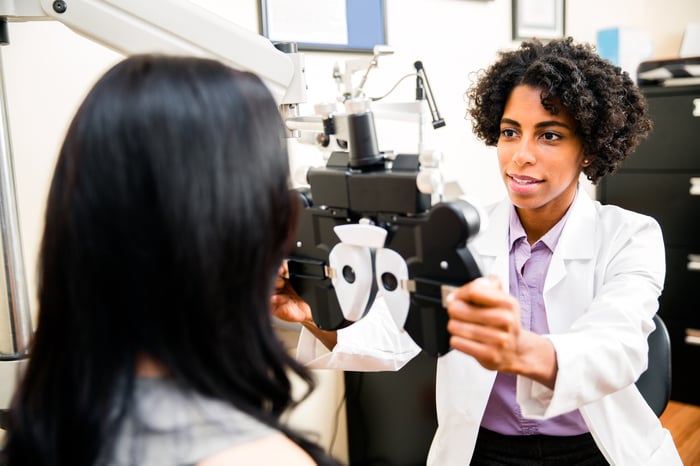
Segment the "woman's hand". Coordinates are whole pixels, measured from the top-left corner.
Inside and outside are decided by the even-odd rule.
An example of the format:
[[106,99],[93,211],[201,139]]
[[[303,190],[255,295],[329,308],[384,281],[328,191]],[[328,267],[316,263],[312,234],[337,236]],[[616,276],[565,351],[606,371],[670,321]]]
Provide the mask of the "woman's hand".
[[288,322],[300,323],[318,339],[331,351],[337,343],[337,331],[331,331],[321,330],[314,322],[310,306],[303,300],[293,288],[287,279],[283,278],[288,274],[283,265],[279,271],[279,275],[275,287],[275,292],[271,299],[272,312],[274,316]]
[[275,286],[275,293],[272,297],[271,302],[273,315],[283,320],[290,322],[302,323],[312,321],[312,315],[310,307],[296,292],[289,283],[287,279],[283,278],[286,274],[285,268],[281,267],[279,276]]
[[448,297],[448,330],[451,334],[450,345],[455,349],[472,356],[485,368],[499,371],[524,375],[553,389],[557,368],[554,347],[548,339],[527,330],[522,329],[520,323],[520,310],[518,302],[504,290],[498,278],[494,277],[478,278],[456,290]]

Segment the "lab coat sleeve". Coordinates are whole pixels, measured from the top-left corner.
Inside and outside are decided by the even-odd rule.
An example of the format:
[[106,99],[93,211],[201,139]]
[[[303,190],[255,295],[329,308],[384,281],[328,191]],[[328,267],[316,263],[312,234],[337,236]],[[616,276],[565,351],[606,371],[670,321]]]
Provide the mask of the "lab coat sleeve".
[[297,349],[297,359],[308,367],[316,369],[336,369],[354,371],[397,371],[422,350],[411,338],[406,331],[396,326],[383,299],[379,296],[365,317],[338,332],[337,344],[331,352],[308,331],[302,329]]
[[[595,262],[595,273],[591,281],[592,301],[567,329],[547,335],[555,348],[558,370],[554,390],[522,376],[517,377],[517,399],[525,418],[545,419],[572,411],[625,388],[634,383],[647,366],[648,360],[647,336],[654,328],[653,317],[658,308],[658,301],[665,275],[665,262],[663,242],[660,228],[654,220],[635,214],[616,230],[602,230]],[[585,287],[587,282],[579,279],[583,273],[585,264],[571,264],[567,277],[570,287]],[[558,302],[561,307],[547,312],[565,312],[567,283],[563,282]]]

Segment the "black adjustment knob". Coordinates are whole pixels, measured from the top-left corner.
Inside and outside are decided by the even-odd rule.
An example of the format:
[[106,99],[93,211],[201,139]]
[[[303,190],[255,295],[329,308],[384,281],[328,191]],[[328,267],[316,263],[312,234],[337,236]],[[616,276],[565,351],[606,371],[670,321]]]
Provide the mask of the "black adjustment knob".
[[54,1],[52,6],[54,11],[57,13],[62,14],[67,10],[67,5],[65,1],[61,0],[58,0]]

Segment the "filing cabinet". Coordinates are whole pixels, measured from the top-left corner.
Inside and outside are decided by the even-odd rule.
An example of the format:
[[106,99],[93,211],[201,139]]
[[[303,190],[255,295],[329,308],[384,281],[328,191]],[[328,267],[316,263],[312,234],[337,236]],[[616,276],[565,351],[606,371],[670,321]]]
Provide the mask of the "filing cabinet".
[[613,204],[654,217],[661,225],[666,249],[667,271],[664,290],[660,299],[659,313],[667,325],[672,341],[672,382],[671,399],[700,406],[700,385],[697,381],[700,368],[700,294],[700,200],[700,84],[690,85],[642,86],[641,90],[646,96],[654,126],[652,133],[625,162],[617,173],[601,180],[596,195],[602,203]]

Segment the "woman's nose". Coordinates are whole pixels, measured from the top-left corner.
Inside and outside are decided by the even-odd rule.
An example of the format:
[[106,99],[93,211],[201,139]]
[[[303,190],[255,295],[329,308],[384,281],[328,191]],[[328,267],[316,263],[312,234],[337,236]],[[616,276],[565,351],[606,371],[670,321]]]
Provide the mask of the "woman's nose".
[[530,138],[523,137],[519,142],[514,149],[513,158],[513,162],[520,166],[528,164],[534,164],[536,160],[534,148],[534,141]]

